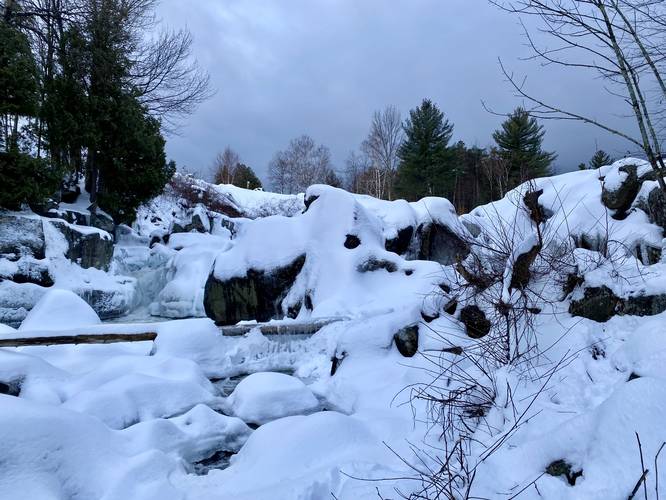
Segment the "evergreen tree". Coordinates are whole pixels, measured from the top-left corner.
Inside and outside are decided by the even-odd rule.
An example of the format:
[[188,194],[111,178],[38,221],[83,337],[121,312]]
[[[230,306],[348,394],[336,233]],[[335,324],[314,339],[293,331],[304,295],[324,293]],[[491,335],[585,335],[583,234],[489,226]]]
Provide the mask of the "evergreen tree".
[[325,175],[323,180],[323,184],[338,188],[342,188],[342,181],[333,169],[329,169]]
[[39,203],[55,191],[59,182],[59,173],[43,160],[32,157],[29,153],[29,140],[19,127],[19,122],[25,119],[30,121],[37,116],[39,109],[39,100],[38,72],[27,37],[15,27],[0,19],[0,208],[19,209],[23,203]]
[[551,165],[556,157],[554,153],[542,151],[542,145],[545,132],[542,126],[524,109],[519,107],[502,123],[501,128],[493,133],[493,138],[496,142],[498,151],[502,158],[508,162],[510,187],[513,187],[529,179],[549,175]]
[[134,220],[136,208],[161,192],[164,186],[175,173],[175,164],[167,163],[164,148],[165,142],[161,134],[159,122],[148,114],[132,95],[123,95],[118,100],[116,106],[109,108],[104,130],[104,137],[96,156],[99,169],[99,206],[110,213],[118,221],[130,223]]
[[410,200],[415,200],[425,196],[448,196],[451,192],[455,181],[452,172],[452,155],[448,147],[449,142],[452,136],[453,126],[445,119],[443,114],[431,100],[424,99],[420,106],[410,111],[410,117],[405,121],[404,128],[406,138],[398,152],[400,163],[398,168],[396,185],[395,190],[397,195]]
[[580,163],[578,166],[578,170],[586,170],[588,168],[586,164],[584,163]]
[[83,149],[89,141],[89,134],[91,127],[86,90],[86,77],[90,68],[90,64],[87,43],[81,32],[75,25],[63,33],[60,41],[59,60],[61,71],[46,83],[46,96],[42,111],[42,117],[47,125],[46,135],[51,161],[65,170],[72,170],[76,178],[83,173]]
[[36,64],[26,35],[13,26],[4,21],[0,20],[0,117],[2,129],[0,136],[0,143],[6,151],[18,148],[19,140],[19,122],[21,117],[33,117],[37,115],[39,105],[38,82],[38,73]]
[[252,168],[242,163],[238,163],[235,170],[234,183],[236,186],[248,189],[255,189],[262,188],[262,183],[256,175]]
[[597,150],[589,162],[590,169],[597,169],[603,166],[611,165],[614,161],[614,159],[610,157],[607,153],[602,150]]

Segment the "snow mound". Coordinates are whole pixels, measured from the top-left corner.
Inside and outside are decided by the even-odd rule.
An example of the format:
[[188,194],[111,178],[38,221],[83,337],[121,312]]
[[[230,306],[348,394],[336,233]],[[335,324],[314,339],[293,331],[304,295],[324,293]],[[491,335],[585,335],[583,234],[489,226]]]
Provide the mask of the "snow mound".
[[312,499],[327,498],[338,489],[345,472],[363,464],[386,459],[387,451],[367,425],[358,419],[332,411],[315,413],[309,416],[294,416],[276,420],[261,427],[252,434],[237,456],[232,457],[232,465],[227,469],[208,474],[205,485],[201,481],[191,482],[203,496],[215,494],[222,497],[247,500],[280,499]]
[[246,422],[260,425],[287,416],[309,413],[315,410],[320,405],[310,389],[298,378],[281,373],[265,372],[259,372],[250,375],[239,383],[229,398],[230,407],[233,414]]
[[72,291],[59,289],[54,289],[46,292],[28,314],[21,324],[19,330],[31,331],[50,330],[65,330],[70,328],[97,324],[101,322],[98,316],[89,304]]

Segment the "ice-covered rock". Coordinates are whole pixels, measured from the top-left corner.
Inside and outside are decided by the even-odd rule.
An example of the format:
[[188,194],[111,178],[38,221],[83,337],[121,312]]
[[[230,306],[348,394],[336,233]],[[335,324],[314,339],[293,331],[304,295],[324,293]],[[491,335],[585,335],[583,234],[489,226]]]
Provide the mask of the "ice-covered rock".
[[319,402],[312,392],[302,381],[295,377],[281,373],[271,372],[261,372],[251,374],[240,382],[228,399],[228,404],[233,415],[248,423],[260,425],[276,419],[288,416],[310,413],[316,410],[319,406]]
[[6,212],[7,213],[0,213],[0,254],[6,254],[17,258],[22,255],[27,255],[32,256],[37,259],[43,258],[45,254],[45,241],[41,218],[34,216],[23,215]]

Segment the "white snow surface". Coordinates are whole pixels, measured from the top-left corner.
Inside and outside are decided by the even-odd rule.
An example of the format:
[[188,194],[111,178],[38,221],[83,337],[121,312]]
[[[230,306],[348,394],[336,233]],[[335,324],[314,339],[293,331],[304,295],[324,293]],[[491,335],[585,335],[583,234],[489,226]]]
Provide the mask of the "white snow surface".
[[310,413],[320,405],[310,389],[300,379],[285,374],[272,372],[258,372],[251,375],[241,381],[229,398],[230,411],[247,423],[263,424],[276,419],[288,416]]
[[[155,228],[148,216],[135,236],[118,245],[115,266],[133,272],[135,286],[161,315],[201,315],[201,290],[209,270],[221,278],[241,275],[251,268],[269,270],[305,254],[306,262],[284,303],[289,304],[310,292],[314,311],[302,311],[297,321],[328,317],[339,318],[312,336],[266,337],[257,329],[241,337],[224,337],[210,319],[200,318],[133,324],[102,324],[66,291],[50,291],[17,332],[0,324],[0,335],[5,336],[157,332],[156,342],[0,348],[0,381],[19,395],[0,395],[0,498],[41,498],[168,499],[295,500],[395,498],[395,487],[408,494],[420,490],[415,470],[440,470],[445,446],[440,427],[429,422],[426,402],[409,398],[421,384],[456,384],[437,372],[436,361],[474,368],[469,358],[451,353],[451,346],[470,353],[481,344],[468,336],[458,318],[441,310],[450,297],[437,285],[454,283],[455,270],[430,262],[407,260],[384,249],[384,242],[400,229],[434,220],[469,238],[461,222],[479,227],[481,247],[492,247],[500,234],[513,241],[499,296],[511,303],[516,294],[506,286],[513,262],[535,243],[534,228],[520,202],[525,186],[509,193],[505,198],[458,218],[447,200],[429,198],[416,203],[380,201],[324,186],[313,186],[305,197],[318,196],[305,213],[238,219],[233,232],[214,224],[213,234],[181,233],[147,250],[145,239]],[[663,416],[666,409],[666,313],[653,316],[615,316],[605,324],[570,316],[559,289],[543,290],[542,313],[533,316],[541,356],[525,371],[503,367],[475,380],[493,377],[494,398],[486,414],[473,425],[468,461],[477,470],[470,496],[484,498],[626,500],[641,474],[638,433],[647,467],[646,496],[656,500],[656,454],[666,438]],[[609,184],[622,179],[618,167],[637,160],[625,160],[597,171],[581,171],[534,181],[544,192],[539,201],[550,213],[544,228],[548,245],[558,246],[571,235],[613,239],[623,244],[610,247],[610,262],[597,252],[576,247],[571,256],[590,286],[604,284],[623,296],[666,291],[664,264],[642,265],[632,254],[638,245],[662,247],[662,230],[637,208],[618,221],[601,204],[601,174]],[[405,325],[419,324],[419,352],[412,359],[401,356],[392,336]],[[572,487],[565,478],[544,474],[549,464],[561,459],[583,473]],[[195,463],[232,452],[230,462],[198,475]],[[393,262],[396,270],[357,271],[370,257]],[[241,205],[270,194],[239,191],[222,186]],[[362,244],[352,250],[343,246],[347,234],[357,235]],[[220,387],[248,374],[227,398]],[[665,465],[659,462],[658,485],[666,485]],[[420,313],[439,316],[426,324]],[[503,220],[517,231],[501,232]],[[331,375],[332,359],[338,358],[336,373]]]
[[70,328],[97,324],[101,322],[94,310],[82,299],[78,295],[68,290],[54,289],[46,292],[28,314],[21,324],[19,330],[35,331],[44,330],[66,330]]

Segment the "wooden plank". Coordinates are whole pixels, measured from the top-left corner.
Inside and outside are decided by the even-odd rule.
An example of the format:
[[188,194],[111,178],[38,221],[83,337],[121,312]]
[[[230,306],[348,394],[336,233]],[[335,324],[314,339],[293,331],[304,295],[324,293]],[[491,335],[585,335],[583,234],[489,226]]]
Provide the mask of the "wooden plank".
[[326,325],[343,320],[341,319],[329,319],[303,323],[264,324],[233,325],[231,326],[223,326],[219,327],[224,336],[241,336],[248,333],[255,328],[259,328],[262,334],[267,335],[311,335],[317,332]]
[[143,333],[115,333],[93,334],[65,335],[0,339],[0,348],[5,347],[39,346],[54,345],[81,344],[102,344],[126,342],[155,341],[158,333],[152,332],[145,332]]

